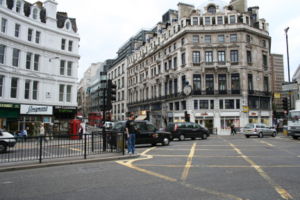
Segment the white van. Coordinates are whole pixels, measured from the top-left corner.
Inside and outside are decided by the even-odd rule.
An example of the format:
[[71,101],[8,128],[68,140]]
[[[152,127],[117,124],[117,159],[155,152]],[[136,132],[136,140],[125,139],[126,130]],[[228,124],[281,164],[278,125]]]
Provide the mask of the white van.
[[3,153],[7,151],[7,147],[14,147],[16,143],[16,140],[14,136],[10,133],[6,131],[0,130],[0,153]]

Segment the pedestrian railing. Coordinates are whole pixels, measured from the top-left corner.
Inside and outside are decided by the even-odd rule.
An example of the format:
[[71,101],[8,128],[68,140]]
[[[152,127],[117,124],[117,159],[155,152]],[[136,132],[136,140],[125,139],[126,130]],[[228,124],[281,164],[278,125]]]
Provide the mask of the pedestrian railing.
[[[43,160],[64,158],[71,157],[80,157],[86,159],[90,155],[94,155],[108,153],[117,153],[124,154],[124,138],[123,134],[112,133],[103,135],[102,132],[92,132],[91,134],[75,135],[48,136],[22,137],[15,138],[17,142],[12,148],[7,143],[5,144],[5,139],[1,137],[0,146],[1,151],[0,154],[0,163],[16,162],[23,161],[37,161],[41,163]],[[11,137],[7,139],[12,140]]]

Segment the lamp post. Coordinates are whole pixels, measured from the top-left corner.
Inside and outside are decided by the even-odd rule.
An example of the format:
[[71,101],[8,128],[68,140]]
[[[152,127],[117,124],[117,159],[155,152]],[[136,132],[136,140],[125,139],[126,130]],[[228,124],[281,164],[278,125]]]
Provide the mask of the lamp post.
[[289,27],[288,27],[284,30],[286,35],[286,39],[287,53],[287,58],[288,72],[288,80],[290,83],[290,72],[289,57],[289,53],[288,38],[288,33]]

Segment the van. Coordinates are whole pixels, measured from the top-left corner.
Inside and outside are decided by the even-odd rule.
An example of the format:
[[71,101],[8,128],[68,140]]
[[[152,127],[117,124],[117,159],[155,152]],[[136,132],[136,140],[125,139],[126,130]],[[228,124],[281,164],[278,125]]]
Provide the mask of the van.
[[16,138],[10,133],[6,131],[0,130],[0,153],[5,153],[7,151],[7,147],[14,147],[16,144]]

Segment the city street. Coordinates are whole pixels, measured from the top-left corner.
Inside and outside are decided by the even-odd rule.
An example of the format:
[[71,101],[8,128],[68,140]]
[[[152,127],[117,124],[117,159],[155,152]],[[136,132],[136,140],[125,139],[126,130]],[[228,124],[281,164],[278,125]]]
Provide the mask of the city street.
[[0,182],[1,199],[76,199],[128,199],[132,200],[149,199],[167,199],[236,200],[261,200],[300,199],[299,189],[300,185],[300,141],[291,139],[284,136],[258,138],[254,137],[247,139],[242,135],[234,136],[212,136],[205,140],[174,141],[168,146],[159,146],[155,147],[147,146],[138,147],[137,151],[141,156],[135,159],[110,162],[93,163],[63,166],[1,173]]

